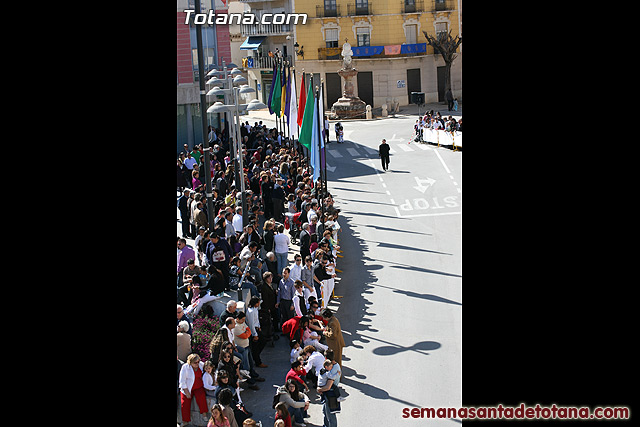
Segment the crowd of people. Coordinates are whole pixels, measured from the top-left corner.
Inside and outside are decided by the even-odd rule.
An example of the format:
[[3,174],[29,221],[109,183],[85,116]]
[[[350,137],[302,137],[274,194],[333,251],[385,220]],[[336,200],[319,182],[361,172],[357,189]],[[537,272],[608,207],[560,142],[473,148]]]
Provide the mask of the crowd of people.
[[462,133],[462,118],[457,120],[451,115],[445,118],[443,118],[440,112],[434,112],[434,110],[428,110],[422,117],[418,119],[414,125],[414,129],[416,137],[416,141],[421,140],[424,129],[431,129],[436,130],[440,129],[449,132],[457,131]]
[[[243,219],[241,186],[236,184],[234,166],[227,132],[211,129],[209,136],[212,148],[209,168],[213,191],[212,203],[206,200],[203,149],[198,146],[180,153],[177,162],[177,186],[182,236],[177,236],[177,329],[178,389],[183,426],[191,422],[192,399],[196,401],[199,412],[209,418],[209,426],[252,426],[256,424],[240,393],[246,389],[260,389],[257,383],[265,381],[255,368],[269,368],[260,357],[265,345],[281,338],[289,340],[291,352],[282,356],[289,359],[291,370],[282,373],[282,384],[274,396],[273,407],[277,426],[304,426],[310,401],[307,394],[312,386],[321,397],[325,427],[336,427],[341,398],[338,386],[341,374],[343,339],[338,319],[327,305],[336,275],[335,267],[340,251],[337,238],[339,213],[329,192],[323,191],[321,183],[312,181],[312,172],[303,154],[278,132],[257,122],[252,127],[247,121],[242,129],[245,193],[246,205],[249,212]],[[219,319],[221,325],[209,344],[209,352],[205,355],[191,349],[193,322],[196,317],[213,316],[213,310],[208,303],[222,297],[224,292],[247,288],[251,296],[244,310],[240,311],[235,300],[229,300]],[[288,260],[292,242],[298,242],[300,249],[291,265]],[[207,397],[216,403],[208,408]],[[196,240],[191,247],[187,239]],[[209,212],[208,204],[213,205],[213,212]]]

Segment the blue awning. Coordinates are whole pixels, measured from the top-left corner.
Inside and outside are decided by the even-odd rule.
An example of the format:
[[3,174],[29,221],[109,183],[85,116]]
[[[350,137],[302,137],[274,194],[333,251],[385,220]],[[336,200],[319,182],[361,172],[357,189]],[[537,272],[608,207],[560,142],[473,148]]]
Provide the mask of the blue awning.
[[260,45],[266,38],[266,36],[249,36],[243,43],[240,47],[241,50],[257,50],[257,49]]

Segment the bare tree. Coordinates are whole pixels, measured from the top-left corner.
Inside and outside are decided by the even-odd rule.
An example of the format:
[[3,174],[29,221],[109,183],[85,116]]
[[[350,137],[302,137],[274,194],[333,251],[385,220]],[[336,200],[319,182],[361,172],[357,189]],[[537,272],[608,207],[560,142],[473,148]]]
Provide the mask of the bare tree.
[[458,35],[454,37],[451,36],[451,29],[448,33],[442,32],[437,34],[437,37],[430,36],[426,31],[423,31],[429,45],[435,48],[441,55],[445,63],[445,93],[451,89],[451,78],[450,74],[451,70],[451,65],[453,61],[457,56],[456,51],[458,47],[462,42],[462,38]]

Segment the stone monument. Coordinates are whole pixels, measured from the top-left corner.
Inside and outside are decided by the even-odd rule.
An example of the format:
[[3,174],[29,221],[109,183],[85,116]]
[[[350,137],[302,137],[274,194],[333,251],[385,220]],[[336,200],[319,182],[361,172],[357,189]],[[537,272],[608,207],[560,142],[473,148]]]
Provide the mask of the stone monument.
[[343,58],[342,68],[336,72],[342,77],[343,84],[342,97],[337,100],[331,108],[333,115],[339,119],[352,118],[366,118],[366,103],[354,95],[354,84],[352,80],[359,72],[352,66],[352,58],[353,52],[349,43],[345,40],[341,54]]

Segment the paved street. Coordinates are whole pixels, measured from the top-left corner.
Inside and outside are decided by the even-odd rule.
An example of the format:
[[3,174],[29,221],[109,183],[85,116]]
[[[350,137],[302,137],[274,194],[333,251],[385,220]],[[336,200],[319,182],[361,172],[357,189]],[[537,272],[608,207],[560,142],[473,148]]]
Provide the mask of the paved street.
[[[383,413],[386,425],[424,425],[425,420],[401,419],[403,407],[461,406],[461,355],[462,283],[461,270],[462,153],[410,141],[416,116],[365,122],[344,122],[345,144],[329,143],[328,165],[336,170],[329,174],[329,186],[342,208],[340,243],[345,252],[339,268],[344,270],[336,294],[344,296],[332,302],[342,326],[347,344],[345,349],[343,386],[349,397],[338,417],[340,425],[377,425]],[[389,171],[382,171],[376,148],[384,136],[391,147]],[[429,425],[452,425],[453,420],[430,420]]]

